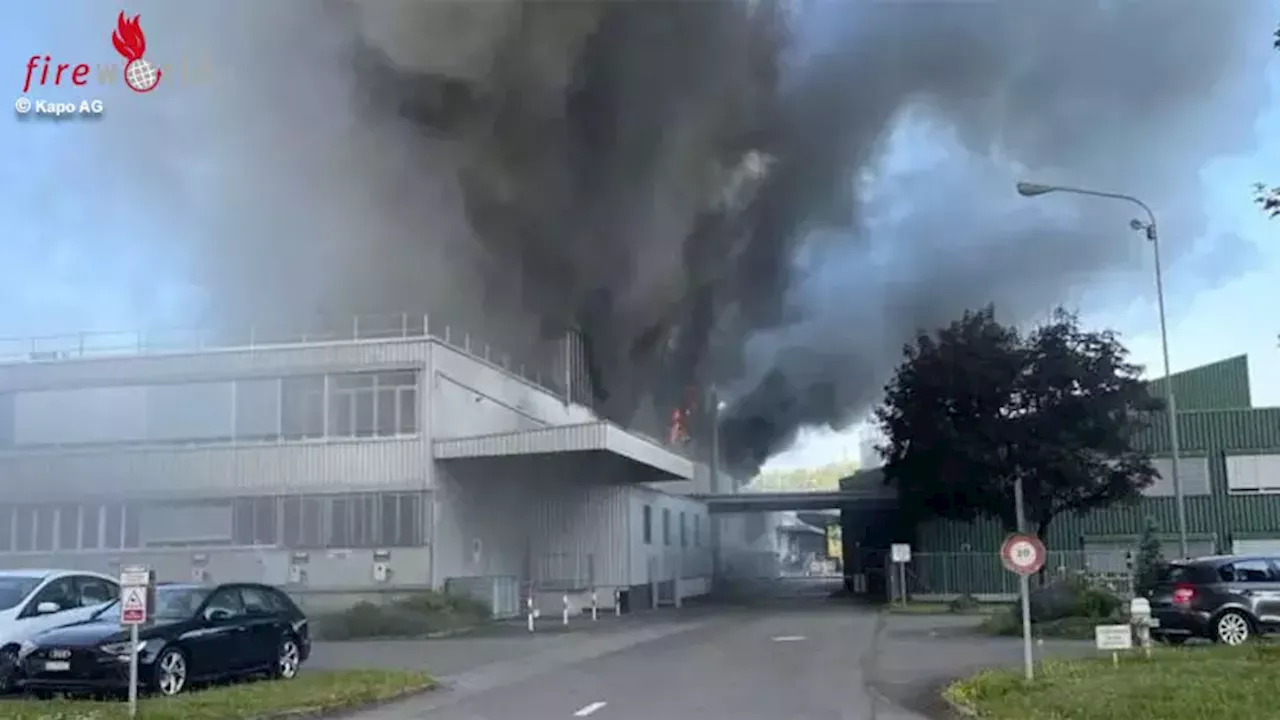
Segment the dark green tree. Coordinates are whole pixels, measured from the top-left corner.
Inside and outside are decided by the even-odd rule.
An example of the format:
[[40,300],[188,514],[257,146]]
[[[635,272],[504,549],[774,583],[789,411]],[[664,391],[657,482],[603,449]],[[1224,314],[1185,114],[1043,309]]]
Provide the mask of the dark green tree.
[[1137,587],[1148,587],[1156,583],[1161,566],[1164,562],[1160,540],[1158,536],[1159,527],[1154,518],[1148,517],[1141,536],[1134,566],[1135,583]]
[[1135,437],[1147,429],[1153,413],[1161,408],[1114,333],[1082,331],[1076,315],[1058,309],[1049,322],[1027,334],[997,322],[993,308],[966,312],[962,318],[933,334],[922,333],[904,349],[904,359],[886,390],[886,398],[876,417],[887,439],[884,447],[886,482],[897,485],[904,510],[917,518],[931,516],[966,521],[994,517],[1010,532],[1016,528],[1014,494],[1015,478],[1023,482],[1028,527],[1043,537],[1054,518],[1064,513],[1084,514],[1090,510],[1137,498],[1156,476],[1148,455],[1134,448]]
[[[1280,187],[1269,187],[1261,182],[1255,186],[1255,200],[1262,209],[1272,218],[1280,216]],[[1280,29],[1277,29],[1274,35],[1274,40],[1273,44],[1276,49],[1280,49]]]

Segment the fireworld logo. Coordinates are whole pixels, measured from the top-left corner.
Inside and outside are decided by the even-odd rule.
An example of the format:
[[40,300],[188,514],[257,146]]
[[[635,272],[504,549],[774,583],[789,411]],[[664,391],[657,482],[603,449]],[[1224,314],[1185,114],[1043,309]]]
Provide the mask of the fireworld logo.
[[198,81],[208,79],[208,72],[197,72],[202,68],[207,68],[208,64],[193,65],[183,62],[173,66],[161,66],[147,57],[147,39],[140,22],[140,15],[129,17],[122,10],[111,36],[111,44],[124,61],[123,67],[117,63],[75,63],[55,62],[51,56],[38,54],[31,56],[27,64],[22,93],[29,93],[33,88],[74,86],[81,87],[93,82],[100,85],[112,85],[118,78],[122,78],[126,86],[137,93],[148,93],[156,89],[171,67],[178,72],[180,81]]

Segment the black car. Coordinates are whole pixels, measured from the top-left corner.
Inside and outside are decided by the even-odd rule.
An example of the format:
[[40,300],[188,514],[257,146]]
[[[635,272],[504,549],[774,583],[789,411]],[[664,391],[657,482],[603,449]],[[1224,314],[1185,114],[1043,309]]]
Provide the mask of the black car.
[[[139,628],[139,690],[172,696],[186,690],[190,684],[264,673],[283,679],[294,678],[309,655],[311,644],[307,618],[284,592],[262,584],[237,583],[212,586],[186,585],[161,585],[156,588],[156,601],[148,623]],[[57,693],[90,693],[127,691],[129,671],[129,628],[121,625],[118,602],[107,606],[88,621],[43,632],[22,646],[19,655],[22,688],[39,696]]]
[[1180,644],[1193,637],[1207,638],[1223,644],[1240,645],[1255,635],[1280,631],[1280,558],[1264,556],[1217,556],[1170,563],[1163,565],[1154,585],[1140,589],[1150,602],[1153,616],[1160,624],[1152,631],[1153,637],[1174,644]]

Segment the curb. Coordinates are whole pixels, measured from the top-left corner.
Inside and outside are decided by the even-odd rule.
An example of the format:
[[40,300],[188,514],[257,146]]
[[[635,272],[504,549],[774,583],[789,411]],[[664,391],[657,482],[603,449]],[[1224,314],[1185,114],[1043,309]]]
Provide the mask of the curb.
[[324,718],[339,718],[354,712],[370,710],[431,692],[443,688],[442,684],[437,681],[425,686],[409,688],[366,702],[356,702],[335,707],[288,710],[253,717],[253,720],[318,720]]

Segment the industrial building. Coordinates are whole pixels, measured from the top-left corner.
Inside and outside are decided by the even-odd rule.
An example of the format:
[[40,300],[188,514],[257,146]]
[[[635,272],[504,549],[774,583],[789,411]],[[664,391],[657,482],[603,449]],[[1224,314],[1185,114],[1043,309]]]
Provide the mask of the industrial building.
[[570,401],[580,348],[570,335],[554,367],[537,374],[495,360],[497,352],[421,318],[403,317],[394,331],[353,331],[341,339],[252,340],[220,348],[138,336],[83,336],[9,344],[0,368],[0,474],[5,490],[0,512],[0,567],[57,566],[113,572],[125,563],[151,564],[162,580],[252,580],[287,586],[306,602],[348,603],[367,594],[456,584],[494,599],[498,613],[510,612],[524,588],[561,593],[629,589],[633,602],[672,602],[708,591],[711,568],[711,528],[704,504],[683,496],[707,485],[707,467],[678,448],[597,418],[590,409]]
[[[1280,407],[1253,407],[1247,356],[1242,355],[1175,374],[1172,379],[1176,393],[1181,447],[1179,470],[1185,499],[1190,555],[1241,552],[1280,552]],[[1125,573],[1127,553],[1135,549],[1149,517],[1157,522],[1166,557],[1178,555],[1177,520],[1166,415],[1160,413],[1141,441],[1161,475],[1137,503],[1120,505],[1079,517],[1064,515],[1055,519],[1045,540],[1049,552],[1048,567],[1086,568],[1097,573]],[[915,590],[921,594],[1003,593],[1015,590],[1014,578],[1002,568],[996,553],[1005,532],[995,522],[930,522],[913,529],[898,527],[896,518],[887,513],[854,529],[847,524],[856,514],[846,511],[846,541],[852,531],[858,539],[876,537],[862,547],[879,547],[892,535],[913,541],[912,581]],[[1164,394],[1165,380],[1152,383],[1155,394]]]

